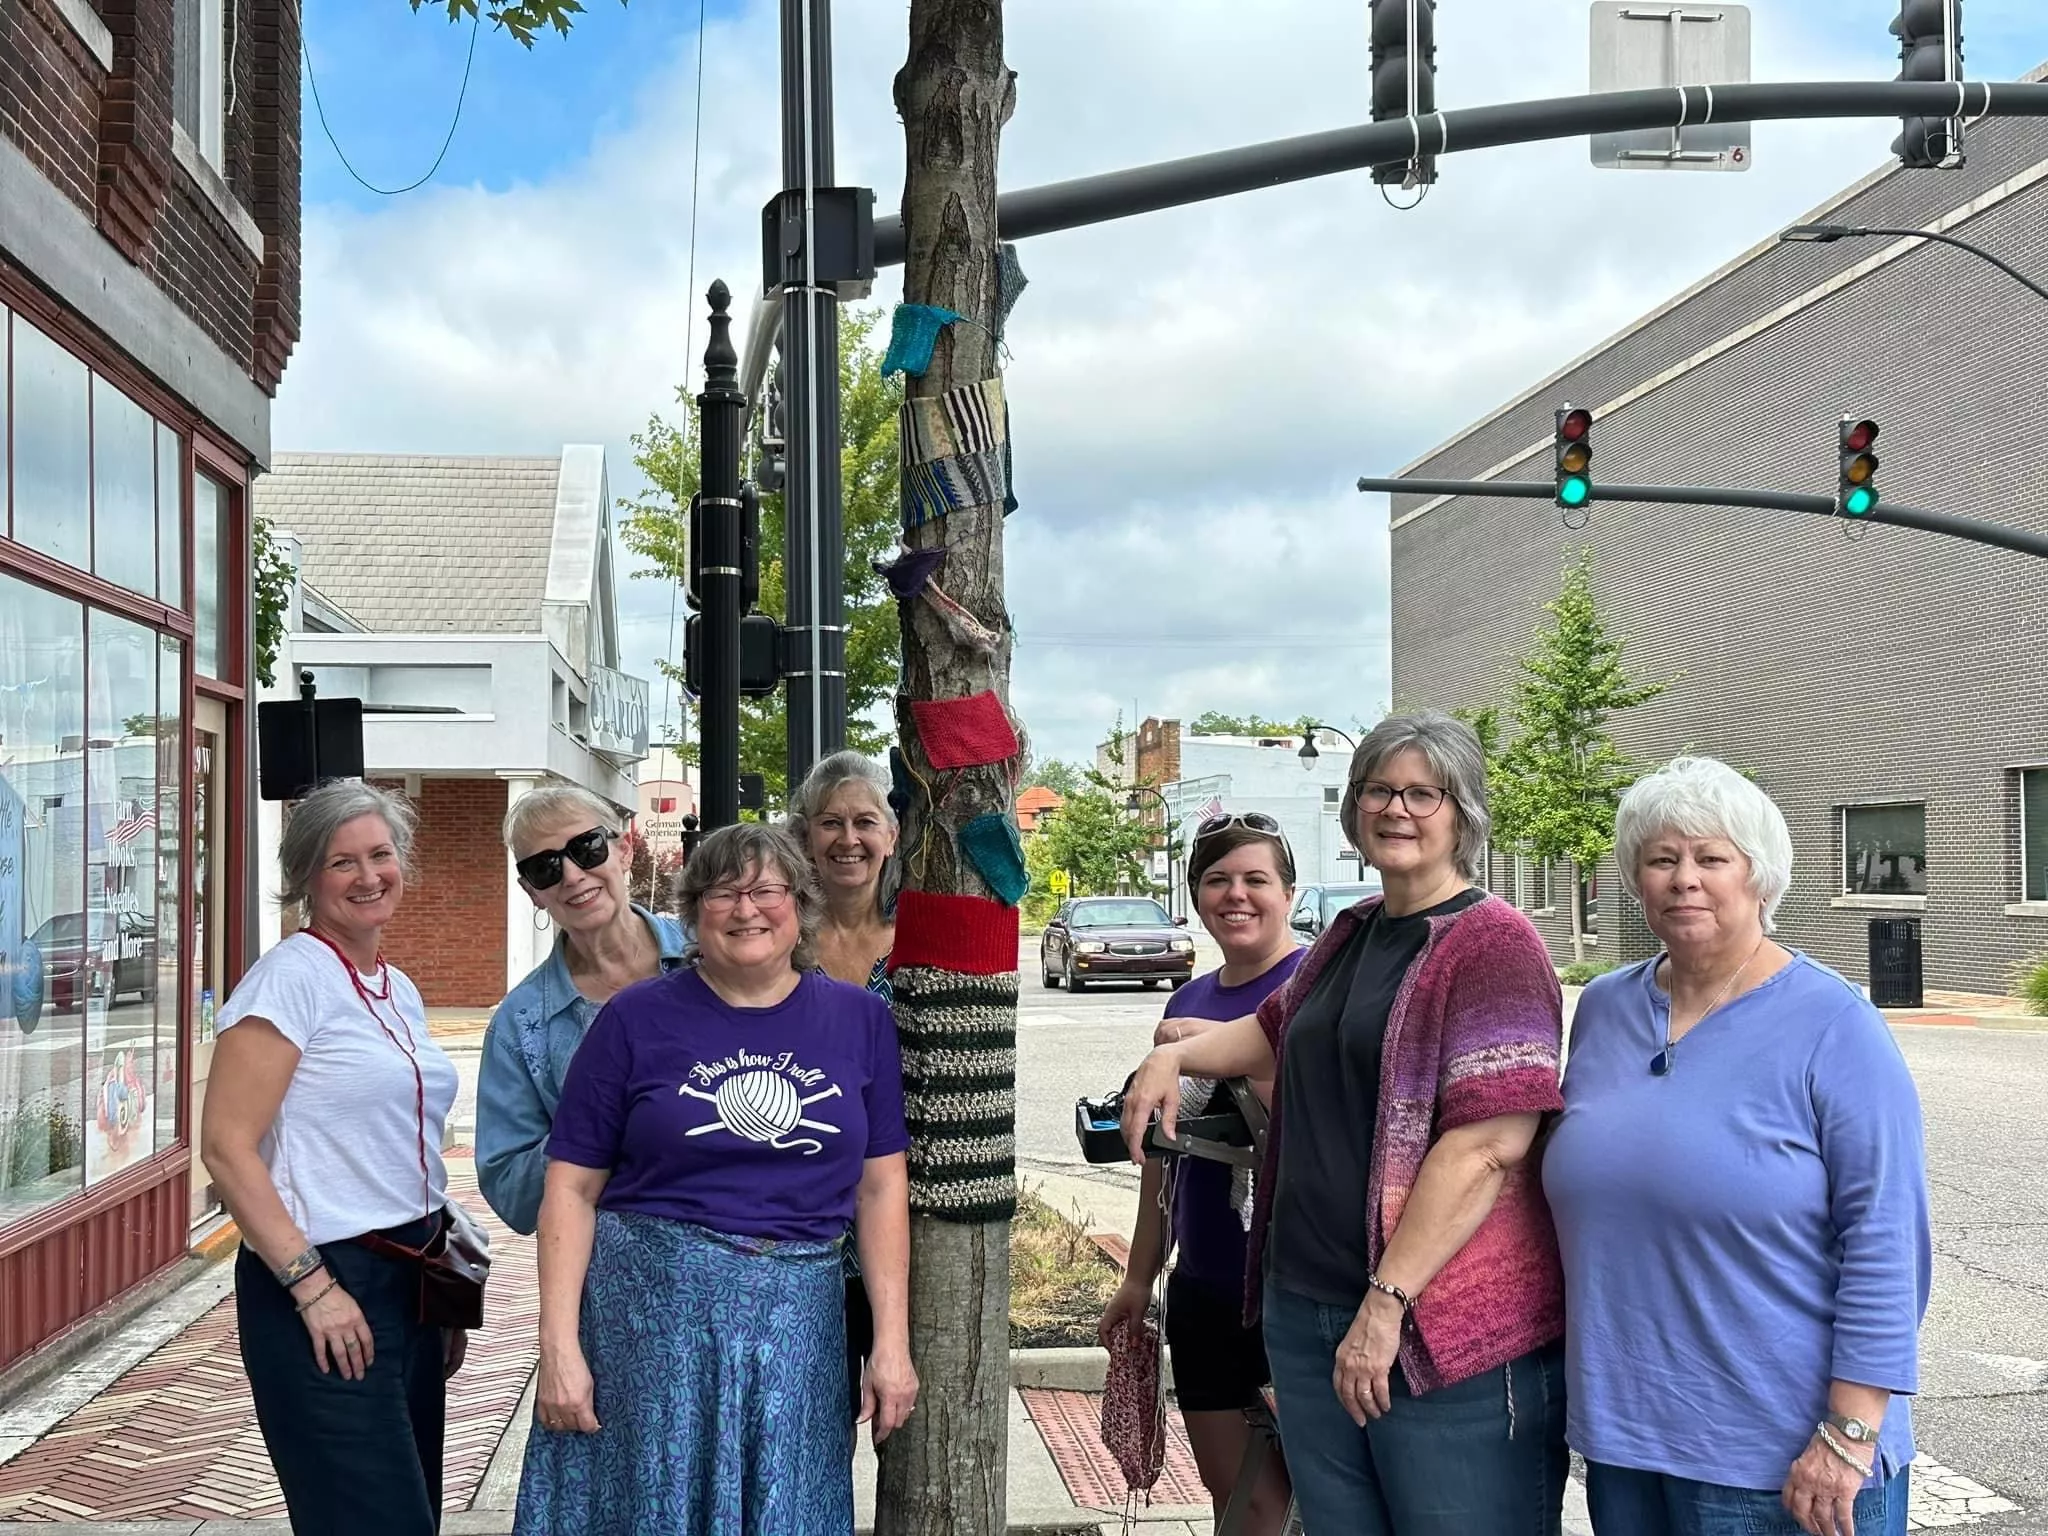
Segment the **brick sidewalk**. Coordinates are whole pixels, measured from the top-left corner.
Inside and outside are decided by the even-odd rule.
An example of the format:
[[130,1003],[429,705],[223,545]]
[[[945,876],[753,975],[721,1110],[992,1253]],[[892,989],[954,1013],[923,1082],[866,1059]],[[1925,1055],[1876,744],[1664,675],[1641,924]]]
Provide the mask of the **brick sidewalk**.
[[[0,1466],[0,1521],[283,1519],[283,1502],[256,1424],[239,1350],[233,1299],[230,1295],[12,1460]],[[443,1503],[450,1512],[469,1509],[517,1406],[537,1358],[537,1279],[533,1242],[504,1228],[477,1197],[472,1157],[465,1149],[448,1155],[451,1192],[484,1218],[492,1235],[494,1260],[486,1327],[472,1338],[465,1367],[449,1384]]]
[[[1114,1511],[1124,1507],[1126,1494],[1125,1478],[1099,1436],[1102,1394],[1022,1387],[1018,1393],[1077,1506]],[[1207,1506],[1211,1500],[1200,1478],[1179,1410],[1169,1405],[1164,1468],[1149,1497],[1152,1505]]]

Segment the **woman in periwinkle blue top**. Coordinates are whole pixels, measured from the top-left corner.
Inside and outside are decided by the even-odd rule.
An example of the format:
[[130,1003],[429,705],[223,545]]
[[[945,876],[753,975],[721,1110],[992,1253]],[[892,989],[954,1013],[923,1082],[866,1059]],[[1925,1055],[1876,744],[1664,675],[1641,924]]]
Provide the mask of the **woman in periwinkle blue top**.
[[1567,1290],[1568,1439],[1587,1460],[1590,1515],[1599,1536],[1904,1536],[1913,1445],[1908,1396],[1918,1389],[1917,1332],[1928,1301],[1931,1242],[1920,1103],[1912,1078],[1881,1014],[1843,977],[1770,939],[1771,917],[1789,882],[1793,848],[1781,812],[1760,790],[1718,761],[1684,757],[1637,783],[1617,813],[1616,858],[1665,954],[1597,979],[1582,996],[1572,1028],[1562,1112],[1544,1156],[1544,1183],[1560,1238]]

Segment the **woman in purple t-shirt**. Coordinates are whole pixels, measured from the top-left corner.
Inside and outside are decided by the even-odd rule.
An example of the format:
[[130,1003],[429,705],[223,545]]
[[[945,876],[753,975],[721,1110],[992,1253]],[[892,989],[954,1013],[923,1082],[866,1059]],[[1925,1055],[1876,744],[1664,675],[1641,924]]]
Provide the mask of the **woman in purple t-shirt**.
[[782,829],[745,823],[711,833],[688,861],[679,886],[680,916],[698,938],[692,966],[628,987],[603,1008],[571,1063],[554,1121],[539,1229],[541,1350],[535,1426],[529,1441],[514,1528],[523,1536],[688,1531],[734,1536],[848,1536],[854,1516],[843,1381],[845,1350],[841,1247],[852,1230],[875,1318],[861,1413],[879,1442],[908,1417],[918,1392],[907,1339],[908,1203],[900,1058],[890,1011],[880,998],[812,968],[823,897],[803,852]]
[[[1164,1321],[1177,1395],[1195,1458],[1219,1519],[1234,1493],[1250,1432],[1246,1412],[1261,1407],[1269,1374],[1260,1329],[1244,1324],[1246,1237],[1242,1211],[1248,1208],[1249,1180],[1238,1184],[1229,1165],[1198,1158],[1178,1159],[1172,1214],[1176,1260],[1166,1291]],[[1202,823],[1189,853],[1188,884],[1203,924],[1224,952],[1224,964],[1173,994],[1158,1033],[1160,1043],[1191,1036],[1205,1025],[1251,1015],[1292,974],[1302,955],[1287,924],[1296,873],[1291,850],[1268,817],[1220,815]],[[1156,1213],[1164,1174],[1161,1160],[1148,1159],[1142,1174],[1139,1213],[1123,1283],[1105,1311],[1099,1330],[1106,1346],[1116,1330],[1142,1318],[1168,1253]],[[1284,1465],[1277,1455],[1267,1458],[1242,1529],[1250,1536],[1279,1536],[1292,1498]],[[1227,1088],[1207,1080],[1187,1079],[1182,1086],[1196,1113]]]

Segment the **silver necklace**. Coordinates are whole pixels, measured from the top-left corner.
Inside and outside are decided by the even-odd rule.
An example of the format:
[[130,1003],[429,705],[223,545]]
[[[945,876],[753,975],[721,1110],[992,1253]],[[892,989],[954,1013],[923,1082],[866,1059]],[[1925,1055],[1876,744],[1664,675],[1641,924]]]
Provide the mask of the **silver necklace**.
[[[1765,940],[1761,935],[1749,955],[1724,984],[1708,1007],[1694,1023],[1694,1029],[1718,1008],[1761,950]],[[1654,1056],[1650,1065],[1651,1074],[1660,1077],[1669,1075],[1674,1069],[1677,1040],[1673,1038],[1671,1028],[1671,1015],[1667,1012],[1667,1031],[1663,1049]]]

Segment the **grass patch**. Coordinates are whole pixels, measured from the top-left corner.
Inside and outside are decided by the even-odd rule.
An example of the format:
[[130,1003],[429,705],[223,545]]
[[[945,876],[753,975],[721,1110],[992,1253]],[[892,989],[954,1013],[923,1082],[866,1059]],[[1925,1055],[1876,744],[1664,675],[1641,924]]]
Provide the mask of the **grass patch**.
[[2016,995],[2024,1002],[2030,1012],[2037,1016],[2048,1016],[2048,955],[2042,955],[2022,964],[2016,973],[2015,982]]
[[1095,1344],[1101,1313],[1120,1282],[1121,1274],[1114,1262],[1093,1243],[1082,1223],[1053,1209],[1034,1188],[1021,1188],[1011,1234],[1010,1344],[1012,1348],[1076,1347]]
[[1560,969],[1558,973],[1561,985],[1583,987],[1597,977],[1615,970],[1617,966],[1610,962],[1585,961],[1570,963]]

